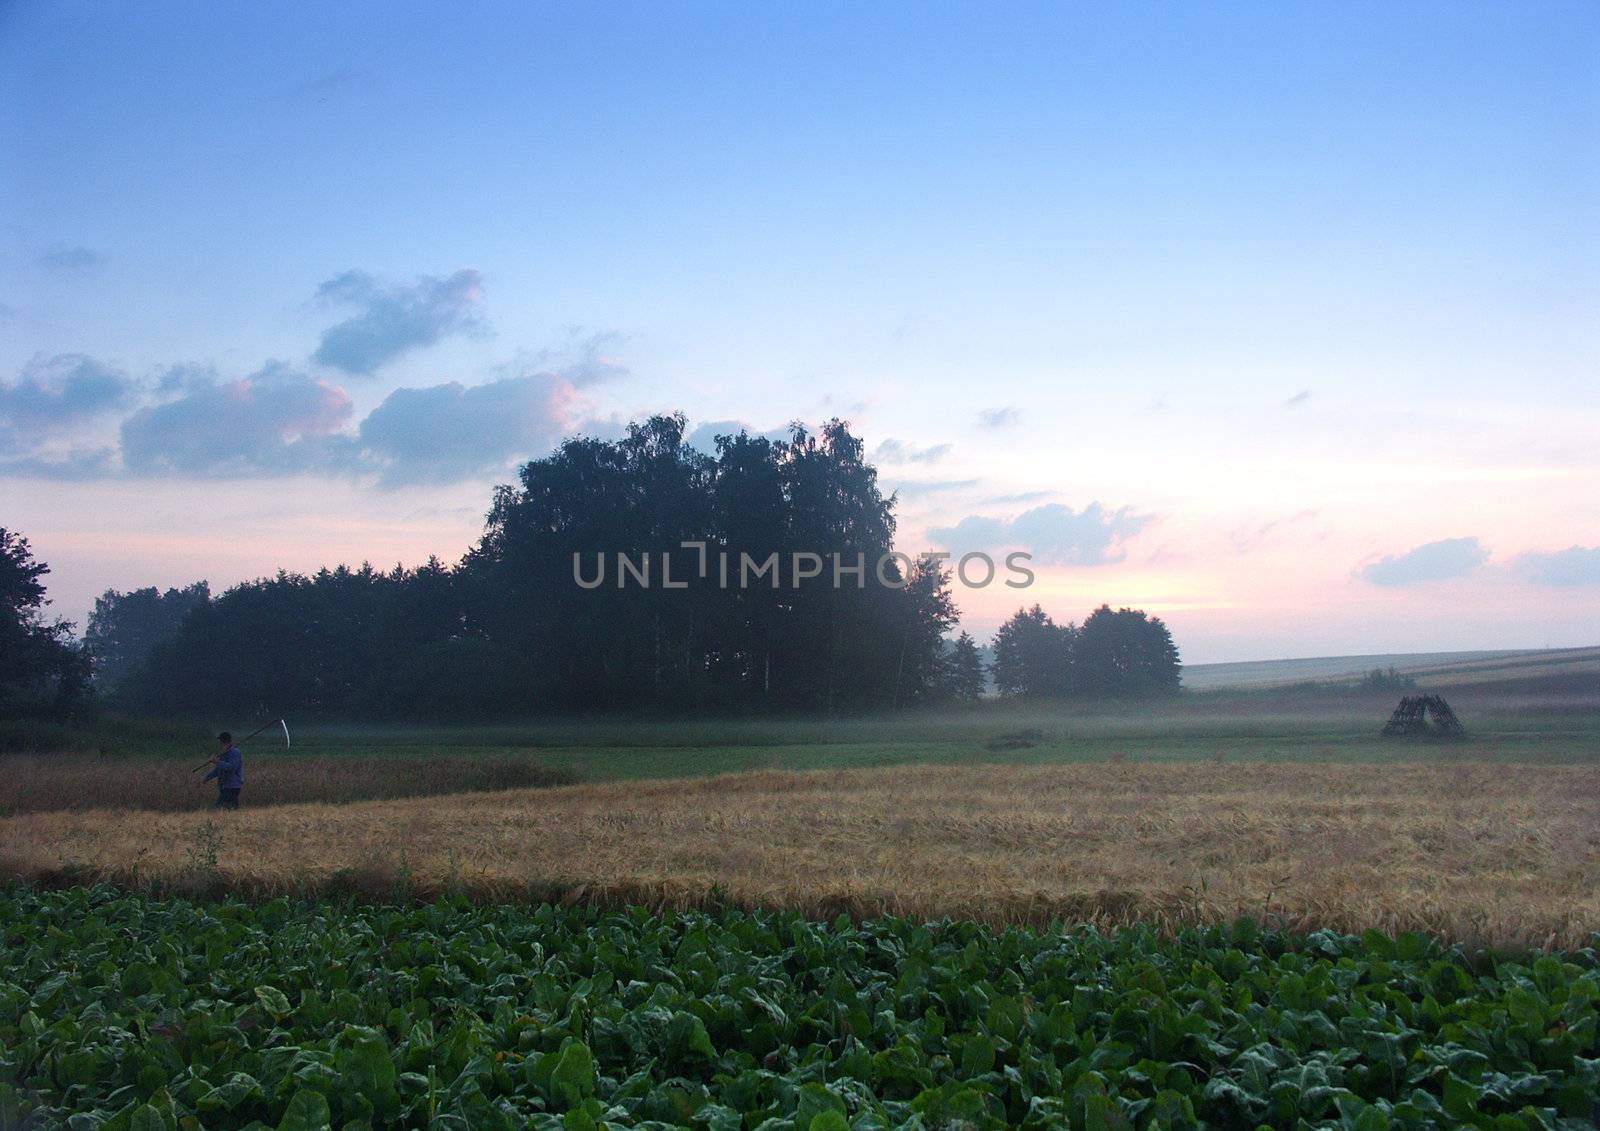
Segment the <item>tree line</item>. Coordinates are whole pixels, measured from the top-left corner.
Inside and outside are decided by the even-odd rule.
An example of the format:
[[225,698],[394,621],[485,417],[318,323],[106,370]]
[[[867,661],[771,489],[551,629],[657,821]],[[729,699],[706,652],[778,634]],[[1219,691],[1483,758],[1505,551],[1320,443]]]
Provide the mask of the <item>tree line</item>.
[[994,640],[993,676],[1000,695],[1025,698],[1138,698],[1177,693],[1182,679],[1179,652],[1164,622],[1139,610],[1101,605],[1080,624],[1058,624],[1037,603],[1030,609],[1020,610],[1000,626]]
[[[686,444],[684,416],[670,414],[632,425],[620,440],[573,438],[496,490],[481,539],[454,567],[433,559],[417,568],[338,567],[249,581],[213,597],[204,581],[181,589],[109,591],[95,603],[79,658],[94,661],[97,683],[120,707],[169,715],[292,711],[331,717],[498,717],[609,712],[862,712],[981,698],[989,675],[976,641],[967,632],[948,639],[958,619],[947,569],[893,556],[895,499],[884,495],[859,439],[839,420],[777,440],[743,433],[718,437],[713,455]],[[1143,695],[1177,690],[1177,653],[1163,624],[1135,611],[1099,609],[1080,626],[1056,626],[1036,607],[1009,620],[995,639],[994,679],[1004,696]],[[726,583],[712,562],[772,557],[867,563],[863,575],[794,574],[750,584]],[[596,554],[618,555],[653,572],[652,585],[617,574],[591,585]],[[670,556],[672,587],[661,583]]]

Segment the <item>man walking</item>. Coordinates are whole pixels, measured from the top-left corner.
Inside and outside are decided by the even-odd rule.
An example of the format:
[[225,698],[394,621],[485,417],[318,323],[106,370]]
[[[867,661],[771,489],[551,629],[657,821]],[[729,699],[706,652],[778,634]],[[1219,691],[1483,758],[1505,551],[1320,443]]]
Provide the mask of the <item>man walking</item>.
[[243,779],[241,751],[233,745],[231,734],[225,731],[218,735],[218,740],[223,748],[211,770],[202,778],[202,782],[216,778],[218,785],[218,797],[213,808],[231,810],[238,808]]

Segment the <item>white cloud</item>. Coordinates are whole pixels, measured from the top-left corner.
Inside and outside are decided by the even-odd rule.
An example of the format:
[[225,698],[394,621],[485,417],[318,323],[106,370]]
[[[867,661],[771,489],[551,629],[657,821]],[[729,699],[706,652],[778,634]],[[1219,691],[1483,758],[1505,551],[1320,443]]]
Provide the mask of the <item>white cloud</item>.
[[952,527],[929,529],[930,538],[956,555],[970,551],[1018,548],[1031,551],[1036,561],[1045,565],[1094,566],[1116,562],[1125,557],[1125,544],[1151,522],[1151,516],[1136,514],[1129,506],[1110,511],[1096,501],[1080,512],[1061,504],[1047,504],[1025,511],[1009,520],[971,514]]
[[15,381],[0,384],[0,452],[18,455],[36,448],[39,439],[65,431],[84,421],[129,405],[136,389],[133,382],[118,369],[84,354],[60,354],[49,357],[38,357],[26,364]]
[[338,471],[350,463],[349,438],[338,434],[352,413],[352,399],[341,389],[276,362],[250,376],[233,382],[192,377],[178,397],[139,410],[121,424],[121,447],[124,470],[132,476],[185,476],[214,478]]
[[318,290],[317,297],[327,302],[358,307],[358,313],[324,330],[312,360],[353,375],[370,375],[384,363],[404,353],[433,344],[447,336],[473,331],[481,326],[476,311],[482,290],[480,272],[466,267],[445,278],[421,277],[412,285],[383,284],[365,272],[353,269],[325,281]]
[[1013,426],[1020,422],[1021,414],[1020,409],[1013,407],[999,407],[979,411],[978,416],[979,425],[986,428],[1003,428]]
[[1361,569],[1359,575],[1372,584],[1388,587],[1400,587],[1468,576],[1487,562],[1489,555],[1476,536],[1440,540],[1422,545],[1401,554],[1385,556]]
[[924,447],[890,438],[883,441],[873,453],[873,459],[880,463],[902,464],[913,463],[932,464],[940,461],[952,450],[952,445],[945,443]]
[[422,388],[402,388],[389,395],[359,426],[359,445],[363,456],[381,469],[381,481],[390,486],[421,482],[450,482],[499,471],[514,459],[539,457],[558,444],[569,428],[575,392],[572,384],[554,374],[544,373],[509,378],[470,387],[453,382]]

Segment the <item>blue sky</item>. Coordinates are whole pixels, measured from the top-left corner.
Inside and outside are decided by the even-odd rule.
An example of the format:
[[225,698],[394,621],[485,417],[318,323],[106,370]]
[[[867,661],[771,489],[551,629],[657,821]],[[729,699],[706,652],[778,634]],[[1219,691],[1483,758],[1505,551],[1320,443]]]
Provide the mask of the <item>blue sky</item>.
[[[7,517],[51,564],[59,611],[79,619],[96,591],[209,577],[214,585],[325,561],[458,556],[506,468],[567,434],[666,408],[770,430],[792,419],[852,418],[901,495],[906,549],[977,530],[1060,550],[1037,595],[1071,617],[1106,599],[1162,611],[1194,660],[1412,648],[1529,646],[1600,641],[1600,326],[1600,10],[1588,4],[705,5],[0,5],[0,337],[0,467]],[[957,596],[980,634],[1008,611],[992,592]]]

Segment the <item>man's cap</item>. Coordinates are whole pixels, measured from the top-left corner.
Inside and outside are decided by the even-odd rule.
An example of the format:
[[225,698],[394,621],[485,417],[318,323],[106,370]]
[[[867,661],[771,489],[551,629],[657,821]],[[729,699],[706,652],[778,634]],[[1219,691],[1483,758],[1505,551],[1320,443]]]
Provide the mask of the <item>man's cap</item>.
[[218,733],[217,738],[219,742],[231,742],[232,738],[231,733],[226,731]]

